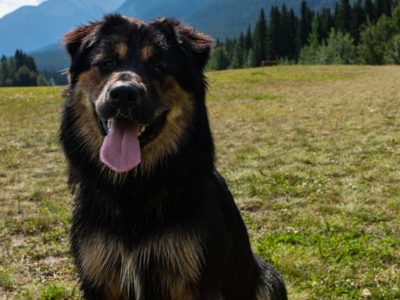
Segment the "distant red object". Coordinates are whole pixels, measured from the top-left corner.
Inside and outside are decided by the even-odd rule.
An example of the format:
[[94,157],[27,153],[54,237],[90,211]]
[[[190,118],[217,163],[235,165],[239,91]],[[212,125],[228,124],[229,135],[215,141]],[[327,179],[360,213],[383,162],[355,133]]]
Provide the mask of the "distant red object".
[[261,62],[261,66],[269,67],[270,66],[276,66],[278,65],[278,61],[274,60],[265,60]]

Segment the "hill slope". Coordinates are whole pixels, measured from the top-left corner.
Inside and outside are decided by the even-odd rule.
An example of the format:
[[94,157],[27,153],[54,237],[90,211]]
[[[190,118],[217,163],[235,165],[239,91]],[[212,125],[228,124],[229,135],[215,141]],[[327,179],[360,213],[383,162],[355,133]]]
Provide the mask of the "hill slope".
[[0,34],[2,41],[0,44],[0,54],[10,55],[14,53],[16,49],[22,49],[26,52],[35,50],[51,44],[57,43],[64,32],[77,25],[99,17],[106,12],[114,10],[123,0],[114,1],[110,0],[103,1],[89,0],[84,2],[76,0],[50,0],[44,2],[38,6],[24,6],[9,14],[0,19]]
[[[274,1],[256,0],[198,0],[175,0],[171,1],[155,0],[127,0],[117,11],[122,14],[139,17],[147,21],[159,16],[166,16],[179,18],[195,26],[201,31],[205,32],[217,38],[222,38],[231,37],[237,35],[245,29],[249,24],[253,25],[256,21],[261,8],[268,12],[273,5],[281,6],[284,2],[288,7],[298,11],[300,7],[300,0],[278,0]],[[309,0],[308,3],[312,9],[320,9],[325,6],[333,7],[337,0]]]
[[166,16],[170,17],[183,18],[202,8],[208,4],[220,0],[172,0],[168,1],[162,0],[127,0],[121,7],[117,9],[117,12],[122,14],[131,16],[135,16],[147,21],[160,16]]
[[[166,16],[178,18],[194,26],[200,31],[207,33],[216,38],[223,38],[236,36],[249,25],[254,25],[258,17],[260,8],[264,8],[267,13],[271,6],[286,3],[288,7],[298,11],[300,6],[300,0],[278,0],[274,1],[256,0],[173,0],[169,1],[159,0],[112,0],[101,1],[93,0],[82,1],[78,0],[49,0],[36,7],[28,6],[23,7],[0,19],[0,35],[2,39],[0,46],[0,54],[10,55],[18,48],[22,49],[27,52],[33,52],[33,56],[38,62],[38,69],[53,71],[67,66],[69,60],[58,44],[63,33],[78,25],[100,17],[106,12],[115,11],[124,15],[134,16],[148,21],[159,16]],[[333,6],[336,0],[308,0],[309,6],[313,9],[319,9],[325,6]]]
[[39,71],[50,71],[50,72],[63,70],[70,64],[70,60],[66,52],[60,44],[53,44],[49,46],[41,49],[30,54],[34,59],[36,63],[37,67]]

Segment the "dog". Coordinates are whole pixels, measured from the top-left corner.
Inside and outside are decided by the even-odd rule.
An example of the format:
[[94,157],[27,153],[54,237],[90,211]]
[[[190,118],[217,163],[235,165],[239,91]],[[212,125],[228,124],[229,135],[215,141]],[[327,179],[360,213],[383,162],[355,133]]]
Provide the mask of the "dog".
[[102,20],[86,24],[67,33],[64,37],[64,45],[70,56],[69,84],[65,91],[60,132],[60,139],[68,164],[69,185],[74,196],[74,206],[71,230],[71,247],[84,299],[189,300],[218,300],[287,299],[285,285],[280,273],[252,253],[247,232],[243,221],[224,180],[214,167],[214,146],[205,104],[206,82],[204,71],[212,45],[211,38],[173,19],[159,18],[147,23],[137,19],[108,14]]

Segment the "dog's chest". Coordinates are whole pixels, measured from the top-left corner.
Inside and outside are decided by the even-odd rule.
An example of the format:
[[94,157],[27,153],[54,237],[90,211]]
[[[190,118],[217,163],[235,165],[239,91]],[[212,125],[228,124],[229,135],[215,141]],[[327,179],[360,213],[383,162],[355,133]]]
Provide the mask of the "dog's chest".
[[167,232],[151,237],[132,248],[126,247],[122,240],[97,232],[84,239],[79,248],[79,255],[80,267],[84,277],[97,286],[106,290],[109,299],[142,299],[147,292],[146,287],[152,286],[151,280],[157,280],[154,286],[158,286],[160,295],[165,294],[171,299],[179,299],[184,295],[184,299],[194,299],[191,295],[190,287],[196,284],[199,277],[200,269],[203,259],[201,244],[196,234],[185,232],[178,233],[172,232]]

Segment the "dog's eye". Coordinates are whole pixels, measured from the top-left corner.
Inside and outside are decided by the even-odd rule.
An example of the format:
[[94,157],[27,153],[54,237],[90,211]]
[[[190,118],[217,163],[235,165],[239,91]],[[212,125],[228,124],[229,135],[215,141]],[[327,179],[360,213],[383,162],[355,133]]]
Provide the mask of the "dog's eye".
[[101,70],[105,72],[109,72],[113,70],[116,66],[116,65],[115,61],[111,60],[109,60],[101,62],[98,64]]
[[152,72],[160,74],[165,72],[165,70],[164,66],[163,66],[159,64],[155,64],[151,65],[151,70]]

